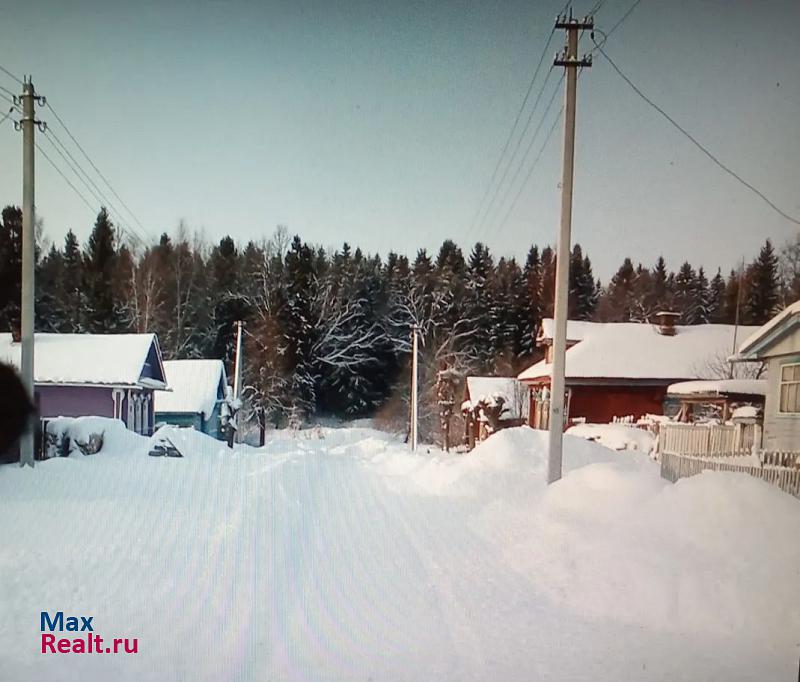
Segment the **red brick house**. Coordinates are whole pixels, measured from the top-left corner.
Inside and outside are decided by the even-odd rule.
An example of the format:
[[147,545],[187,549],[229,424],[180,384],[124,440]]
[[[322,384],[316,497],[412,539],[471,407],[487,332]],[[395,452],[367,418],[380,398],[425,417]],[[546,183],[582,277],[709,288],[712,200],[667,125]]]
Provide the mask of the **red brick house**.
[[[618,417],[632,416],[635,420],[646,414],[664,414],[668,386],[675,382],[717,377],[734,348],[735,326],[713,324],[676,327],[673,315],[661,315],[659,324],[633,323],[601,323],[569,321],[566,360],[566,420],[583,419],[590,423],[607,423]],[[542,414],[543,401],[548,400],[552,366],[553,319],[545,319],[537,343],[545,352],[545,358],[523,371],[517,378],[531,389],[530,424],[539,428],[546,425],[535,416]],[[755,328],[739,326],[738,339],[746,338]]]

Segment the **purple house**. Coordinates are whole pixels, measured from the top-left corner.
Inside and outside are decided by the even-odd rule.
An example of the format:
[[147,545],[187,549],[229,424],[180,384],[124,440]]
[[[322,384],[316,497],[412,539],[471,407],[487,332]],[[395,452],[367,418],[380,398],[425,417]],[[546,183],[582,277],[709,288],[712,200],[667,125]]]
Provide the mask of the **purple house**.
[[[52,334],[36,333],[35,338],[34,367],[36,404],[40,416],[44,418],[58,417],[99,416],[122,419],[130,430],[148,435],[152,432],[154,421],[154,390],[167,390],[165,374],[157,338],[154,334]],[[0,360],[18,368],[20,364],[20,344],[12,340],[12,334],[0,334]]]

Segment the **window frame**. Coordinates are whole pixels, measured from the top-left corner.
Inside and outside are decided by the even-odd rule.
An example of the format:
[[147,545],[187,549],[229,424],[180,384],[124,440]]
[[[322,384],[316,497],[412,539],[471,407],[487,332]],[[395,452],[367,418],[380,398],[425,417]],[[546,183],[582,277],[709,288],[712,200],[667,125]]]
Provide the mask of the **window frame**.
[[[784,370],[789,367],[793,368],[793,375],[797,374],[797,368],[800,368],[800,361],[792,361],[780,365],[780,374],[778,378],[777,414],[783,416],[800,416],[800,377],[784,380]],[[797,390],[795,396],[794,410],[783,410],[783,387],[793,385],[797,386]]]

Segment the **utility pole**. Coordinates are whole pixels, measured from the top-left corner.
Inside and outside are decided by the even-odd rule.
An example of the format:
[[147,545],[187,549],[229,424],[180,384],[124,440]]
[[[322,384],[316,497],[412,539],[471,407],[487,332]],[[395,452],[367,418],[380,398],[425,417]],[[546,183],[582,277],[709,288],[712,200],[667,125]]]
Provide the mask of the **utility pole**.
[[561,194],[561,220],[557,243],[556,280],[554,314],[555,320],[549,430],[549,445],[547,482],[552,483],[561,478],[565,391],[565,361],[567,334],[569,265],[571,249],[571,231],[574,158],[577,68],[591,66],[591,55],[578,59],[577,54],[579,31],[594,29],[591,15],[581,20],[573,19],[570,9],[570,16],[558,16],[555,27],[566,31],[567,41],[563,52],[556,56],[554,64],[565,68],[566,74],[564,141]]
[[411,388],[411,415],[410,436],[411,450],[416,452],[418,439],[418,325],[414,324],[411,331],[412,339],[412,365]]
[[[35,231],[35,164],[34,153],[35,145],[34,134],[36,126],[43,131],[45,124],[35,119],[34,102],[44,103],[44,98],[37,96],[31,79],[27,77],[23,84],[23,91],[20,99],[23,113],[21,121],[14,127],[23,129],[23,211],[22,234],[21,329],[21,377],[32,403],[35,405],[34,379],[34,315]],[[20,466],[34,466],[35,430],[31,423],[20,439]]]
[[241,360],[242,346],[242,321],[236,321],[237,330],[234,373],[234,401],[237,406],[234,415],[234,437],[236,442],[241,442],[239,430],[240,425],[238,401],[239,401],[241,388],[241,378],[242,364]]
[[[740,322],[740,311],[744,274],[744,259],[742,259],[739,269],[738,276],[737,291],[735,315],[733,342],[731,357],[735,356],[738,351],[738,330]],[[732,360],[729,363],[729,368],[728,379],[734,379],[734,364]]]

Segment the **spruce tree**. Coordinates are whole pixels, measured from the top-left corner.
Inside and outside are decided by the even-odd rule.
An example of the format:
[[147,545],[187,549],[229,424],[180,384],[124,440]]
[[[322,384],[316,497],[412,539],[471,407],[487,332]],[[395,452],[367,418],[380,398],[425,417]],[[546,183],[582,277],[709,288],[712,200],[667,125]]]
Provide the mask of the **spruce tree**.
[[20,208],[12,206],[6,206],[2,212],[2,224],[0,224],[0,329],[7,331],[14,329],[19,329],[21,322],[21,281],[22,259],[22,212]]
[[541,301],[542,287],[542,267],[538,247],[534,245],[529,249],[523,273],[524,283],[524,297],[522,309],[524,314],[523,325],[521,332],[520,358],[531,358],[537,349],[535,345],[542,318],[542,305]]
[[680,322],[683,324],[692,324],[696,313],[695,308],[697,288],[697,275],[689,262],[684,262],[681,266],[675,278],[675,293],[674,297],[675,311],[681,314]]
[[767,239],[759,254],[758,258],[753,262],[748,271],[748,290],[744,307],[746,320],[748,324],[759,325],[764,324],[777,313],[780,300],[780,287],[777,256],[774,251],[771,241]]
[[725,280],[721,273],[721,269],[720,268],[712,279],[709,285],[709,289],[708,300],[709,304],[708,309],[708,316],[711,323],[725,323],[725,297],[726,287]]
[[118,257],[115,239],[115,230],[106,209],[102,207],[98,215],[92,232],[86,245],[83,261],[83,291],[85,298],[84,314],[86,330],[93,333],[108,333],[118,331],[122,325],[122,317],[116,295],[115,280]]

